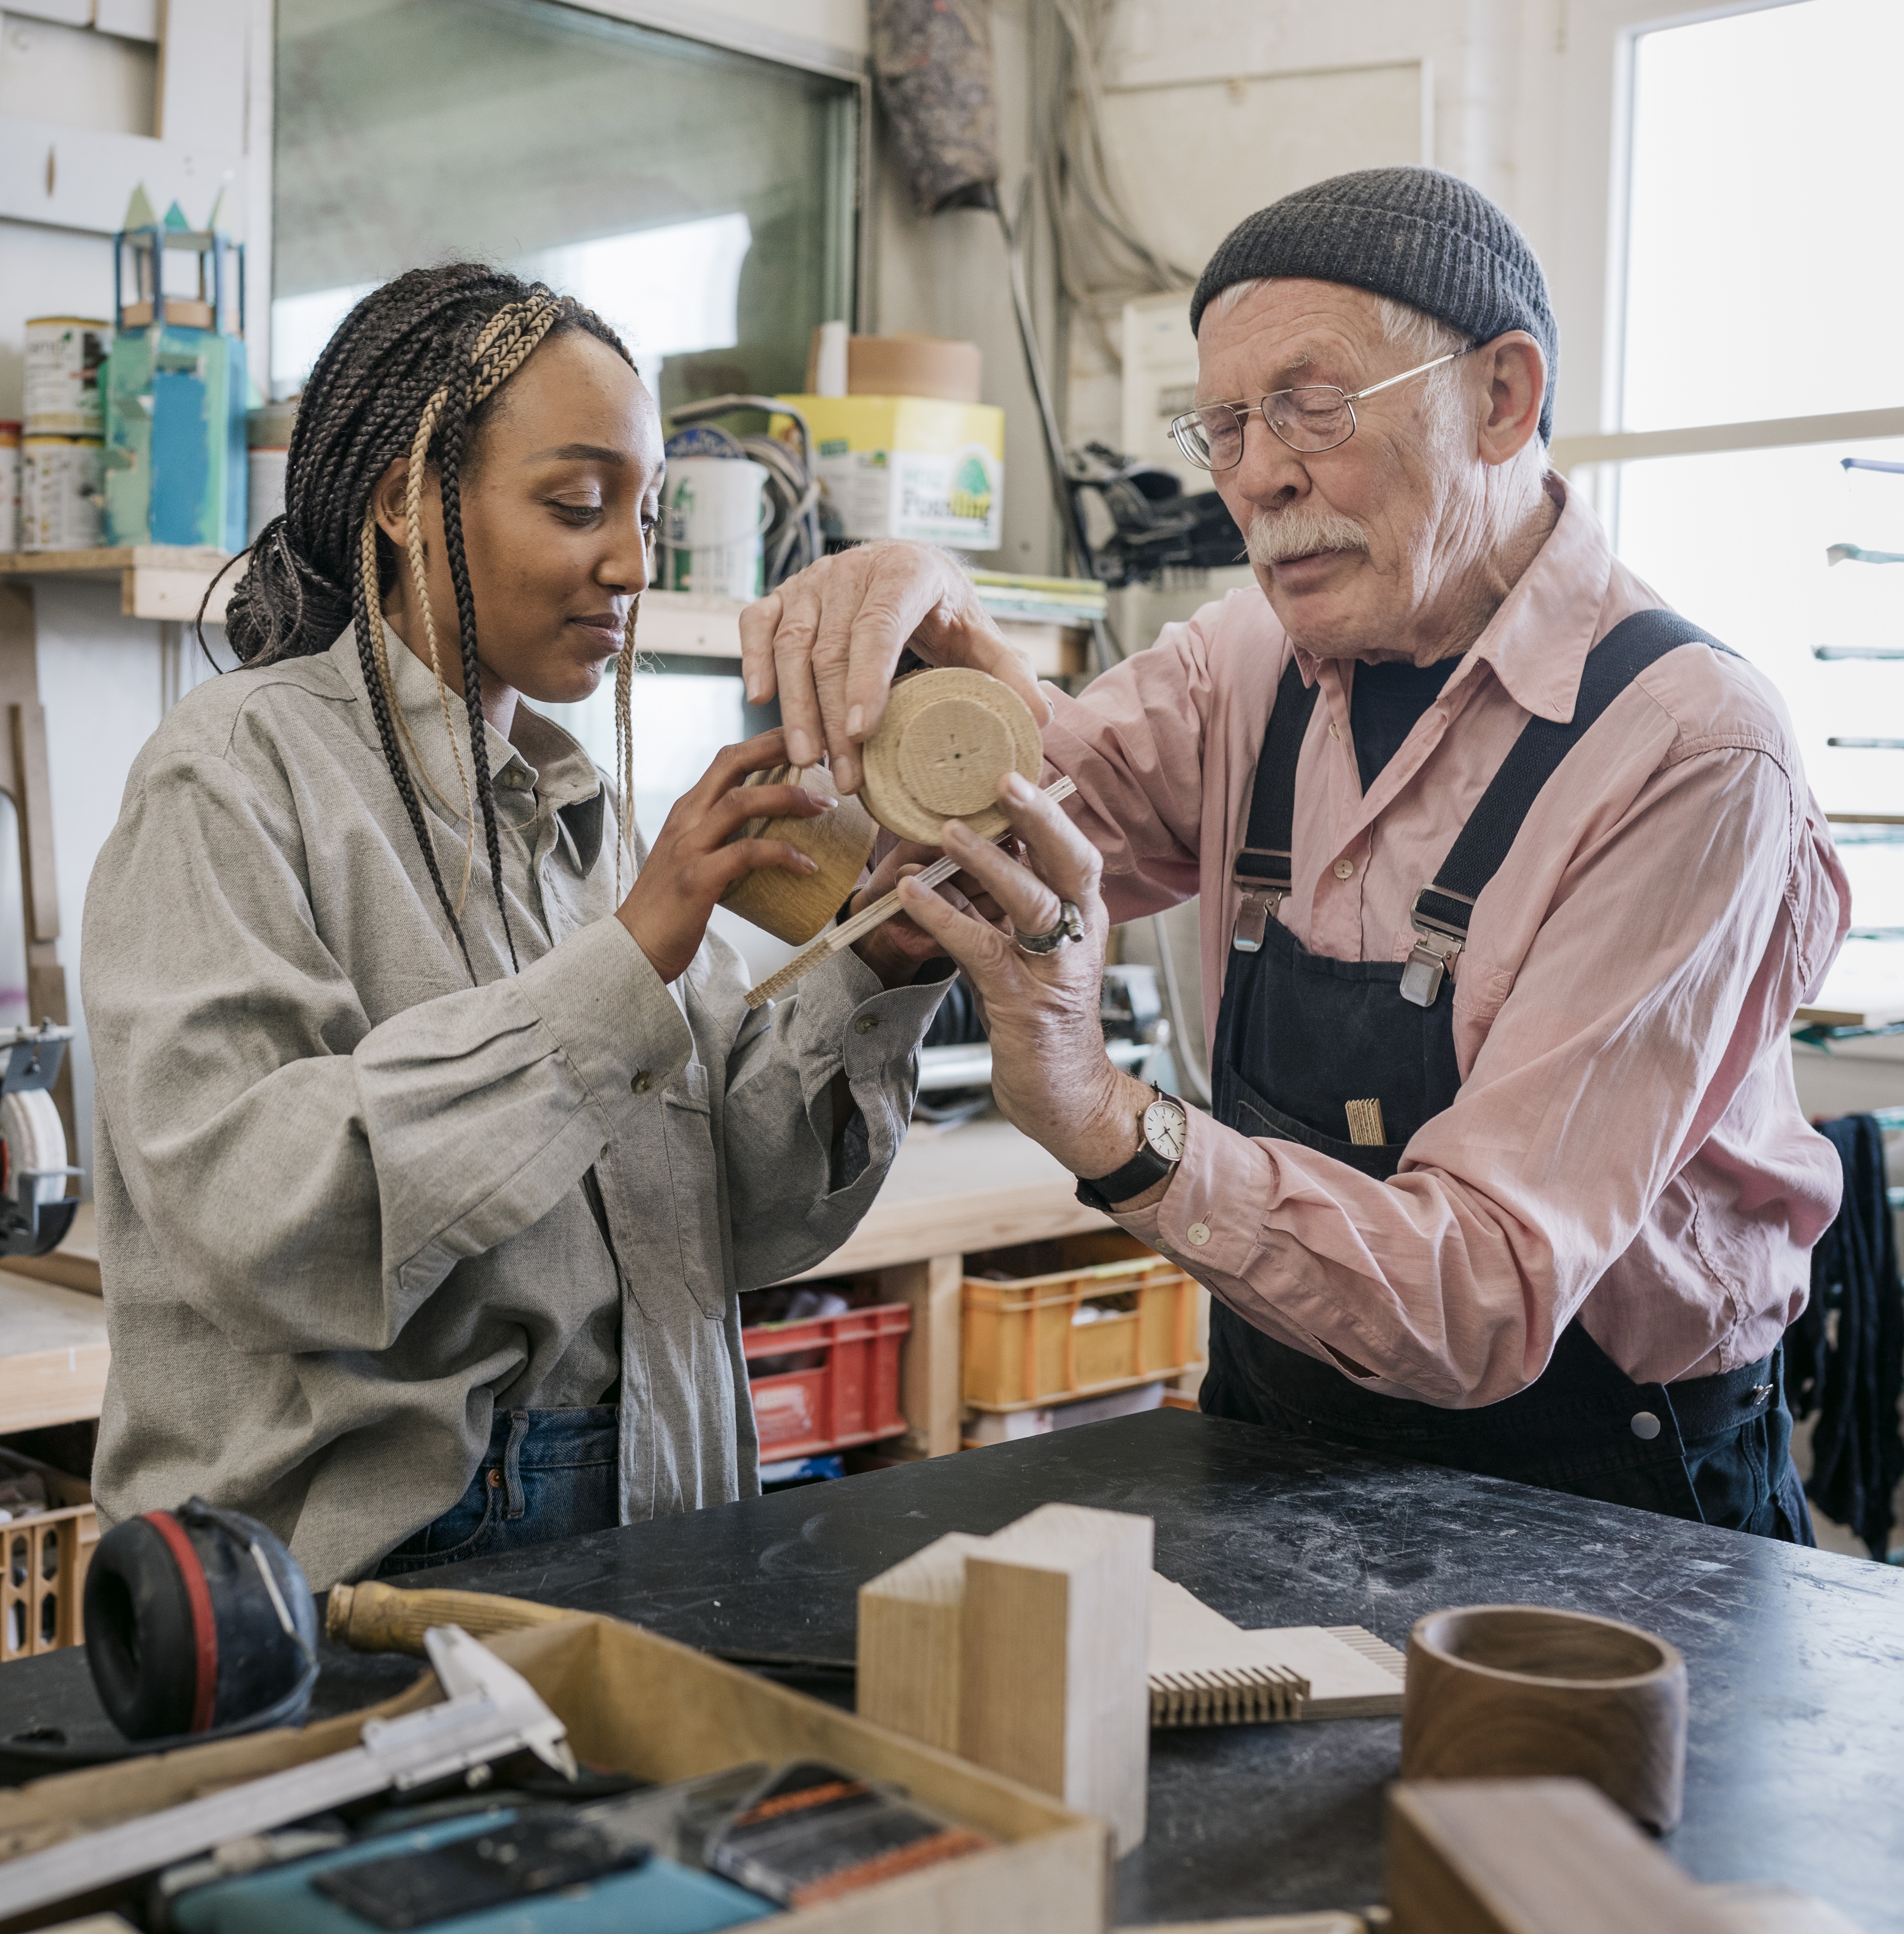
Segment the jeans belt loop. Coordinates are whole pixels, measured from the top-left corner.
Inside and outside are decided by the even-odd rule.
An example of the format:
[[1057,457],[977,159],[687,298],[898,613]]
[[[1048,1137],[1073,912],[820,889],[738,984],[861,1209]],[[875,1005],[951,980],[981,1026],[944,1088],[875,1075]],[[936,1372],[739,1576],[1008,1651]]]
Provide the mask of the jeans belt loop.
[[503,1472],[506,1502],[504,1516],[506,1520],[520,1520],[526,1514],[526,1502],[520,1469],[520,1451],[530,1428],[530,1413],[526,1410],[514,1410],[511,1414],[511,1427],[505,1452]]

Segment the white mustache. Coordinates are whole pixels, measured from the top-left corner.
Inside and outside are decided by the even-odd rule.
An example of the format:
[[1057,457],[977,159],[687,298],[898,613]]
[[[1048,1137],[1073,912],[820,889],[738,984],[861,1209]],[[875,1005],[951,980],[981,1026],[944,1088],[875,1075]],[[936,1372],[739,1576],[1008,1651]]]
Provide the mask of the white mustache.
[[1369,548],[1367,535],[1355,520],[1325,508],[1300,505],[1279,512],[1257,511],[1251,522],[1246,541],[1246,555],[1252,563],[1270,567],[1287,559],[1323,551],[1365,551]]

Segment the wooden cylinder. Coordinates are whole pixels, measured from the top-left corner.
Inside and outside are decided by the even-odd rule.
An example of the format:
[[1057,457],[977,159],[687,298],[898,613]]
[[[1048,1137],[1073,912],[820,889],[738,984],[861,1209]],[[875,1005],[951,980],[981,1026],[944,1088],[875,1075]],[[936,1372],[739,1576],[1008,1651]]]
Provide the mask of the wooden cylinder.
[[879,726],[864,746],[862,798],[878,824],[902,838],[936,846],[947,820],[960,819],[981,839],[996,839],[1010,824],[996,799],[998,782],[1011,770],[1035,785],[1043,766],[1040,731],[1028,707],[1008,685],[984,673],[962,667],[916,672],[895,682]]
[[330,1638],[360,1652],[393,1652],[424,1656],[423,1634],[433,1627],[454,1625],[477,1637],[577,1618],[585,1614],[508,1597],[445,1589],[404,1590],[373,1580],[354,1585],[340,1584],[330,1588],[326,1610],[326,1630]]
[[1409,1636],[1404,1700],[1401,1770],[1403,1779],[1577,1777],[1591,1782],[1642,1824],[1662,1831],[1677,1824],[1681,1811],[1686,1737],[1687,1677],[1683,1656],[1668,1642],[1635,1627],[1604,1618],[1529,1606],[1484,1606],[1441,1611],[1417,1621]]
[[872,854],[878,827],[857,799],[841,797],[827,768],[781,767],[749,776],[746,785],[793,784],[838,802],[832,812],[818,818],[783,817],[749,821],[738,836],[787,841],[819,863],[817,872],[800,876],[778,867],[762,867],[742,876],[722,897],[721,904],[790,945],[804,946],[821,932],[851,896]]

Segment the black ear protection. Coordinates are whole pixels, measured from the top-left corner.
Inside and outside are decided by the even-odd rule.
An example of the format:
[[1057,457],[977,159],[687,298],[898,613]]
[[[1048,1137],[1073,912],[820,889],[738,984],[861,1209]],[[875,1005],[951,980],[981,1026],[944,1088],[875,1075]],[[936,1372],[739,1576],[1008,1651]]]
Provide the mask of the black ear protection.
[[86,1658],[101,1706],[131,1740],[184,1744],[302,1721],[318,1674],[316,1610],[304,1574],[282,1542],[262,1523],[194,1498],[173,1511],[153,1511],[119,1524],[99,1541],[88,1571],[83,1601]]

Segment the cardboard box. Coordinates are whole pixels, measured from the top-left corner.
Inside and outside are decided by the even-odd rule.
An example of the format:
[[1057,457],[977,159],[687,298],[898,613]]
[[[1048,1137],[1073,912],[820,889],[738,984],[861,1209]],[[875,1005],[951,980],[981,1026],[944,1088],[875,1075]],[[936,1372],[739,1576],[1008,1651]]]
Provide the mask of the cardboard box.
[[[975,551],[994,550],[1002,543],[1004,415],[997,407],[896,396],[794,396],[782,399],[798,407],[810,426],[823,495],[822,517],[828,536],[860,539],[905,538]],[[790,420],[775,418],[774,434],[791,435]]]
[[[564,1721],[578,1758],[664,1784],[759,1759],[776,1765],[811,1757],[866,1778],[897,1783],[928,1806],[994,1838],[999,1845],[764,1923],[793,1934],[872,1934],[901,1927],[949,1934],[1099,1934],[1110,1925],[1112,1886],[1109,1829],[1018,1783],[620,1621],[582,1616],[570,1621],[490,1635],[484,1640],[525,1677]],[[70,1836],[143,1814],[354,1746],[367,1717],[414,1710],[441,1697],[432,1673],[405,1695],[366,1713],[41,1780],[0,1795],[0,1931],[8,1929],[5,1860]]]
[[853,336],[848,343],[848,394],[852,396],[903,396],[978,405],[982,395],[982,354],[976,342],[910,333],[888,336]]

